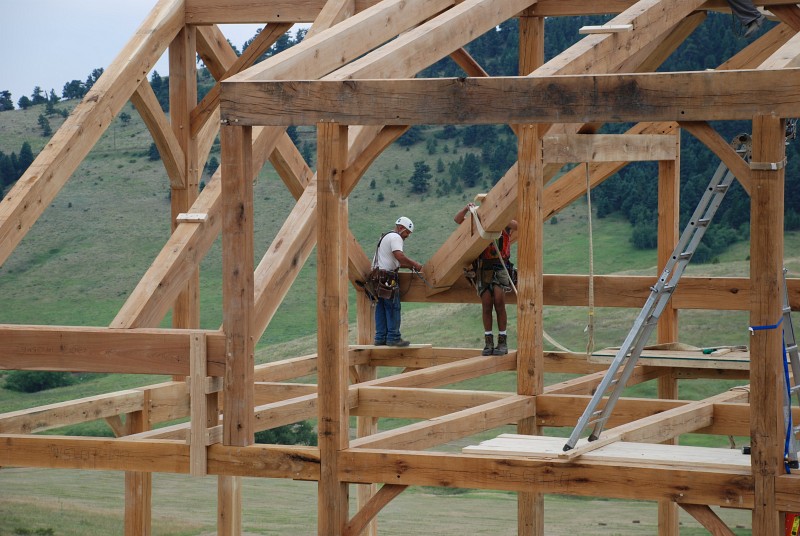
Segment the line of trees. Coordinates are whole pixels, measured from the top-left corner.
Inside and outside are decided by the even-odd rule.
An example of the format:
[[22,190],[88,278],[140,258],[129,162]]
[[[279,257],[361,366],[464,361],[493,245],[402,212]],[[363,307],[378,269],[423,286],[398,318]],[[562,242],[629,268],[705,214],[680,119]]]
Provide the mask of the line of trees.
[[4,191],[6,187],[10,186],[20,178],[34,160],[34,156],[30,145],[27,141],[22,144],[19,154],[13,152],[8,156],[4,152],[0,151],[0,192]]

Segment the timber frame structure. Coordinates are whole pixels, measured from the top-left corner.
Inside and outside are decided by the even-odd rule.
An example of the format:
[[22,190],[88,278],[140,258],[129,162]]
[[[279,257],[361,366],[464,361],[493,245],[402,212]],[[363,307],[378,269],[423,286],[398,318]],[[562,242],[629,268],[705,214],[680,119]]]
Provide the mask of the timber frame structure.
[[[800,477],[784,471],[780,330],[756,330],[750,339],[750,370],[637,366],[631,382],[657,381],[660,399],[620,401],[602,442],[674,443],[679,435],[697,432],[751,437],[751,466],[706,465],[681,459],[677,449],[670,465],[629,458],[596,460],[579,447],[570,456],[431,452],[429,448],[513,422],[521,435],[538,435],[543,427],[573,427],[606,368],[578,355],[543,351],[543,305],[587,305],[589,276],[543,275],[542,223],[586,192],[582,166],[551,181],[564,162],[587,162],[594,186],[634,159],[659,161],[659,267],[664,265],[678,237],[680,128],[691,132],[725,162],[751,196],[750,278],[684,278],[658,326],[658,342],[676,341],[679,309],[749,310],[751,326],[773,325],[781,316],[785,120],[795,116],[800,102],[800,8],[790,0],[758,1],[777,25],[714,71],[669,73],[653,72],[711,11],[728,9],[721,0],[308,0],[289,3],[272,0],[161,0],[126,46],[0,205],[0,264],[5,261],[129,99],[146,121],[164,161],[171,187],[173,234],[109,327],[90,328],[24,325],[0,325],[0,369],[173,374],[170,383],[0,415],[0,466],[124,470],[126,478],[125,535],[150,534],[150,491],[153,471],[218,476],[218,534],[241,534],[241,476],[318,480],[318,534],[327,535],[375,534],[374,516],[409,485],[509,490],[518,493],[518,534],[544,535],[544,494],[585,495],[658,501],[660,535],[678,534],[678,508],[684,508],[714,534],[733,534],[710,506],[751,509],[753,534],[780,534],[783,512],[800,511]],[[348,346],[347,286],[366,277],[371,262],[348,230],[347,197],[370,163],[412,124],[511,124],[518,137],[518,161],[492,189],[478,212],[484,228],[497,231],[513,217],[519,221],[518,349],[504,356],[482,357],[475,350],[428,347],[400,349],[369,347],[373,325],[370,303],[357,285],[358,346]],[[315,244],[317,248],[318,354],[254,367],[254,347]],[[414,279],[406,301],[467,302],[472,294],[459,275],[487,243],[465,222],[448,237],[422,270],[436,292]],[[252,178],[269,160],[298,202],[260,264],[254,266]],[[469,41],[513,17],[519,18],[521,77],[490,77],[463,49]],[[223,243],[223,328],[198,330],[198,263],[221,231]],[[544,18],[600,13],[618,15],[545,63],[543,49]],[[641,307],[654,277],[595,277],[597,306]],[[319,447],[252,444],[255,431],[315,417],[319,417]],[[749,378],[750,390],[720,393],[700,402],[677,401],[678,378]],[[517,371],[516,393],[452,391],[435,388],[498,371]],[[707,122],[752,120],[752,161],[744,162]],[[114,439],[35,435],[41,431],[85,419],[106,418],[117,435]],[[317,125],[319,167],[312,172],[284,131],[288,125]],[[216,23],[266,23],[253,45],[237,58]],[[146,77],[157,59],[169,51],[170,113],[164,116]],[[313,23],[303,42],[258,64],[254,61],[295,23]],[[413,79],[415,74],[448,54],[464,69],[466,79]],[[221,167],[201,194],[198,173],[218,133],[221,141]],[[220,83],[198,103],[195,52]],[[379,433],[380,417],[416,418],[415,424]],[[605,122],[635,122],[626,135],[595,134]],[[545,370],[583,374],[568,382],[544,386]],[[348,484],[358,484],[358,513],[350,519]],[[788,281],[791,306],[800,308],[800,282]],[[406,367],[404,372],[378,379],[377,368]],[[289,381],[316,372],[317,386]],[[185,424],[155,429],[156,423],[189,417]],[[174,329],[156,328],[171,308]],[[348,438],[350,416],[357,416],[357,439]]]

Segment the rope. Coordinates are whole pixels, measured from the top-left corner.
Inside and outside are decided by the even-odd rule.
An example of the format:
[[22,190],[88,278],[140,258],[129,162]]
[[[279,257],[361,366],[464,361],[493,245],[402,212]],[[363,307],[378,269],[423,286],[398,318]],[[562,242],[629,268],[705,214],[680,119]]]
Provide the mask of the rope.
[[586,178],[588,225],[589,251],[589,284],[588,289],[589,293],[588,298],[588,323],[585,331],[588,332],[588,336],[586,352],[587,356],[592,355],[594,344],[594,327],[595,323],[594,314],[595,310],[594,303],[594,270],[593,247],[593,235],[592,220],[593,222],[591,199],[591,188],[589,167],[589,163],[586,161]]
[[[542,328],[543,338],[558,349],[565,352],[572,353],[576,353],[562,345],[552,337]],[[519,296],[518,291],[509,272],[505,262],[501,254],[500,258],[501,264],[515,295]],[[498,251],[500,251],[500,245],[498,242],[497,245]]]
[[495,240],[501,236],[501,232],[491,232],[485,231],[477,214],[477,207],[473,205],[474,206],[469,206],[469,211],[475,224],[479,234],[482,238],[491,240]]

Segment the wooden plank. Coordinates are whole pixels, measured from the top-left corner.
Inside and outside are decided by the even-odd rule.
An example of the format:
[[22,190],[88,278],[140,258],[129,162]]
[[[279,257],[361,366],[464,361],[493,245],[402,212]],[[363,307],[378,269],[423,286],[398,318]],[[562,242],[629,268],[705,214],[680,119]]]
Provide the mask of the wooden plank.
[[562,134],[545,136],[542,141],[544,159],[545,163],[609,162],[674,160],[678,156],[674,136],[636,134],[638,135],[614,134]]
[[[649,464],[667,466],[693,466],[704,469],[734,470],[747,470],[750,466],[750,456],[742,454],[739,449],[729,449],[691,446],[665,445],[621,441],[605,445],[583,455],[587,461],[600,461]],[[533,457],[547,459],[560,456],[563,439],[544,436],[531,436],[515,434],[502,434],[495,438],[483,441],[478,445],[472,445],[461,448],[464,454],[477,454]],[[576,447],[580,448],[584,440]]]
[[223,280],[223,323],[226,343],[225,376],[225,445],[245,446],[253,443],[253,369],[254,365],[253,312],[254,297],[253,282],[253,235],[252,148],[251,131],[249,127],[225,127],[221,129],[222,190],[223,208],[222,220]]
[[[759,534],[777,534],[780,529],[780,517],[775,504],[775,476],[784,472],[783,463],[784,436],[782,410],[784,383],[781,359],[775,358],[782,355],[782,333],[779,328],[753,330],[749,342],[751,358],[751,409],[758,419],[751,419],[752,452],[755,500],[753,512],[753,532]],[[780,320],[782,312],[782,296],[784,184],[784,168],[776,170],[752,170],[751,211],[750,271],[753,291],[750,295],[750,326],[773,326]],[[755,116],[753,123],[752,162],[781,162],[785,156],[784,142],[785,124],[780,118],[773,116]]]
[[83,100],[75,109],[0,204],[0,264],[4,264],[9,255],[63,186],[124,106],[184,23],[183,1],[179,0],[160,0],[130,40],[103,73]]
[[142,410],[144,397],[142,392],[138,390],[125,390],[110,394],[100,395],[40,406],[33,408],[0,414],[0,433],[7,434],[32,434],[72,424],[131,413]]
[[[185,331],[162,329],[120,330],[92,327],[0,325],[0,369],[100,372],[189,375],[189,337]],[[219,335],[214,332],[208,332],[209,348],[209,373],[218,375],[222,372],[216,364],[223,360],[223,350]]]
[[[750,353],[744,350],[734,350],[721,355],[704,354],[701,349],[695,351],[644,350],[636,363],[645,366],[668,367],[683,366],[693,368],[707,368],[731,370],[750,370]],[[609,364],[616,354],[616,349],[609,348],[597,351],[588,358],[589,362],[601,364]]]
[[[780,71],[739,71],[631,74],[619,75],[582,75],[448,79],[431,79],[320,81],[240,81],[234,77],[224,82],[221,100],[222,121],[244,125],[305,125],[323,121],[370,125],[539,123],[565,122],[578,123],[607,121],[611,115],[615,121],[679,121],[744,120],[765,109],[785,118],[794,114],[791,104],[800,98],[796,86],[800,79],[800,69],[785,69]],[[751,98],[744,103],[737,94],[726,93],[725,88],[749,86]]]
[[343,468],[342,478],[350,482],[385,482],[400,485],[421,485],[458,487],[565,494],[581,496],[598,496],[639,500],[655,500],[679,497],[683,503],[718,505],[749,509],[753,505],[752,480],[749,468],[727,471],[680,465],[658,466],[645,463],[593,462],[546,460],[518,457],[493,457],[427,452],[423,453],[374,449],[349,449],[340,455]]
[[572,459],[617,441],[652,442],[662,442],[675,438],[684,433],[689,433],[708,426],[713,422],[713,404],[717,402],[737,401],[745,394],[735,391],[729,391],[719,395],[671,409],[652,416],[637,420],[605,431],[602,436],[593,441],[585,443],[561,454],[565,458]]
[[628,32],[633,30],[633,24],[606,24],[599,26],[584,26],[579,29],[578,33],[583,35],[594,34],[598,34],[619,33]]

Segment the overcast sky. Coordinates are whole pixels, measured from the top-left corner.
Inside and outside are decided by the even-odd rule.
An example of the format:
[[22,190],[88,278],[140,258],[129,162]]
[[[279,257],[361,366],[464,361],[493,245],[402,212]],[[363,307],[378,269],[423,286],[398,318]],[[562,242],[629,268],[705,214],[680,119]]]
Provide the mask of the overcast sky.
[[[75,79],[85,81],[93,69],[108,66],[121,50],[158,0],[78,0],[71,2],[65,0],[3,1],[0,20],[0,90],[10,90],[15,105],[22,95],[30,96],[37,85],[48,93],[52,88],[60,98],[65,83]],[[221,25],[222,32],[240,51],[244,42],[253,36],[260,25]],[[169,75],[165,56],[154,68],[162,75]]]

